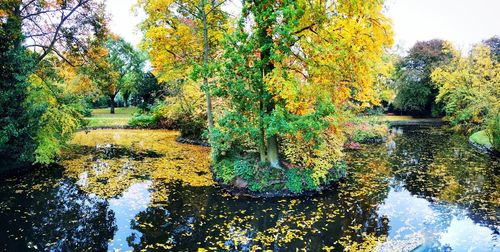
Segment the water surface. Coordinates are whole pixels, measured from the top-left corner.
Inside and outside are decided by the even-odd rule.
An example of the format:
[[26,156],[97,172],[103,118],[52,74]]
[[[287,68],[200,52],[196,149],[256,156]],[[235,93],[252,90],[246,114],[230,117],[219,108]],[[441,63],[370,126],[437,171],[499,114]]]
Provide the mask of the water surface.
[[78,133],[60,166],[38,170],[19,176],[0,179],[0,249],[8,251],[41,250],[58,251],[171,250],[194,251],[199,249],[236,251],[267,249],[277,251],[287,251],[296,248],[306,248],[310,251],[371,250],[392,251],[396,250],[437,251],[498,251],[500,247],[498,230],[499,203],[499,160],[477,152],[468,145],[465,138],[435,127],[405,127],[398,130],[399,136],[390,144],[364,145],[361,150],[348,152],[346,158],[350,167],[349,178],[338,185],[337,189],[309,198],[255,200],[232,197],[213,184],[208,167],[209,148],[179,144],[174,141],[177,132],[154,130],[103,130]]

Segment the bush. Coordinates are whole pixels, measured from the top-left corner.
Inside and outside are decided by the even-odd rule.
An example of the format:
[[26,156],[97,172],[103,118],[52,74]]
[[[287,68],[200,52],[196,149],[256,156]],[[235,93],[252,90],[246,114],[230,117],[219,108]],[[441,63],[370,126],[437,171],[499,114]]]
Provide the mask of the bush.
[[192,83],[189,83],[184,85],[180,93],[175,96],[167,97],[164,101],[157,103],[151,107],[149,112],[135,115],[129,123],[129,125],[136,127],[171,129],[175,129],[180,130],[181,137],[193,140],[203,140],[203,134],[207,128],[206,123],[206,108],[204,100],[204,96],[199,87]]
[[243,179],[249,191],[258,192],[282,192],[287,190],[293,193],[300,193],[306,190],[319,190],[321,186],[340,179],[345,174],[346,168],[344,161],[338,161],[324,169],[326,171],[317,173],[324,170],[317,167],[310,168],[287,164],[281,168],[273,168],[264,163],[259,162],[256,154],[254,153],[243,156],[231,150],[229,153],[213,162],[213,169],[215,174],[225,184],[236,186],[242,186],[237,183]]
[[[318,141],[307,141],[302,134],[293,135],[289,135],[282,139],[281,143],[281,147],[285,160],[290,163],[287,165],[291,168],[298,168],[304,170],[310,170],[311,172],[310,176],[306,176],[311,178],[316,187],[325,182],[327,182],[327,177],[334,164],[341,160],[342,156],[341,147],[342,149],[343,139],[341,135],[327,129],[318,139]],[[299,173],[305,177],[306,173]]]
[[235,177],[233,166],[233,160],[229,159],[223,159],[218,162],[214,163],[213,167],[214,171],[223,182],[227,184],[228,183],[234,179]]
[[364,120],[351,122],[346,124],[346,130],[345,134],[348,142],[367,143],[379,142],[383,140],[388,134],[388,126],[386,123],[382,123],[374,121],[368,121]]
[[[312,126],[300,120],[289,127],[305,128],[309,130],[298,129],[296,134],[284,132],[278,137],[279,167],[273,167],[265,161],[261,161],[258,149],[258,140],[255,135],[239,130],[237,124],[231,132],[217,126],[212,133],[211,138],[218,141],[211,141],[212,151],[212,158],[214,165],[214,174],[225,182],[240,187],[242,177],[245,181],[250,191],[269,192],[282,192],[289,191],[293,193],[299,193],[305,190],[320,190],[322,186],[339,179],[336,164],[341,161],[343,156],[341,151],[343,143],[343,137],[336,127],[326,127],[320,122]],[[217,122],[221,124],[234,121],[232,116],[227,116]],[[318,128],[324,127],[321,133],[317,133],[310,130],[314,126]]]
[[286,178],[287,180],[285,184],[286,188],[288,188],[291,192],[296,193],[298,193],[302,191],[302,176],[299,175],[297,169],[291,169],[286,172]]
[[490,119],[488,125],[487,132],[489,140],[494,150],[500,151],[500,113],[498,113]]
[[154,115],[146,114],[138,114],[133,117],[130,120],[128,124],[133,127],[144,128],[155,128],[158,122],[158,117]]
[[206,123],[206,119],[205,114],[200,114],[196,115],[194,114],[186,113],[180,115],[176,122],[179,127],[180,132],[182,137],[195,140],[202,140],[203,134],[207,128]]

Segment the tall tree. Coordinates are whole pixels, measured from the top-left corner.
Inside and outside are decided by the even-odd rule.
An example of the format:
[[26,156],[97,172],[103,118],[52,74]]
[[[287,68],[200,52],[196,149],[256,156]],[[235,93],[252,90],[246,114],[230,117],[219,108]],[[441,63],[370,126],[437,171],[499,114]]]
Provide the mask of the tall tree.
[[428,115],[438,115],[442,113],[439,104],[436,103],[436,97],[438,93],[438,89],[432,80],[430,75],[435,67],[448,63],[452,57],[451,53],[444,48],[446,41],[436,39],[428,41],[419,41],[409,50],[408,55],[402,58],[400,62],[396,64],[396,70],[395,74],[397,94],[395,100],[395,107],[400,110],[410,113]]
[[20,0],[7,0],[0,2],[0,38],[2,42],[0,46],[1,72],[0,82],[2,93],[0,100],[0,153],[2,157],[6,156],[15,162],[27,162],[50,163],[57,154],[61,146],[78,125],[79,116],[75,109],[73,102],[56,84],[65,81],[53,65],[60,63],[59,59],[64,60],[66,65],[70,62],[66,57],[75,45],[85,45],[80,39],[86,35],[93,34],[105,27],[105,20],[102,15],[103,5],[93,0],[58,1]]
[[145,62],[143,55],[130,44],[121,38],[115,36],[111,36],[106,40],[102,41],[98,39],[94,42],[95,46],[88,51],[88,58],[83,70],[94,82],[103,95],[109,97],[110,107],[110,113],[115,114],[115,99],[118,93],[126,91],[129,92],[142,76]]
[[148,15],[147,19],[142,25],[146,38],[143,45],[150,53],[152,64],[161,81],[177,81],[184,82],[190,74],[195,80],[200,78],[204,81],[201,87],[205,93],[207,108],[207,119],[209,132],[211,132],[214,124],[212,108],[212,102],[209,79],[213,73],[212,60],[220,48],[222,31],[227,19],[227,14],[220,9],[225,0],[197,0],[179,1],[155,0],[149,1],[139,0]]
[[[384,49],[392,43],[389,21],[381,13],[382,5],[381,1],[358,2],[354,1],[265,1],[245,1],[242,16],[235,31],[227,40],[224,57],[226,61],[221,84],[217,89],[217,94],[227,99],[230,104],[214,132],[212,147],[215,172],[226,181],[231,178],[228,174],[238,175],[242,168],[239,162],[227,166],[228,160],[240,159],[258,153],[257,161],[269,167],[286,173],[285,177],[299,184],[309,179],[296,174],[312,174],[313,188],[326,180],[329,172],[341,158],[340,150],[341,140],[339,125],[341,111],[349,102],[360,106],[380,102],[372,87],[377,73],[371,69],[380,61]],[[249,174],[262,174],[266,169],[255,168]],[[301,169],[285,169],[285,161]]]
[[453,53],[454,57],[450,63],[436,68],[431,75],[432,79],[437,85],[439,89],[439,93],[436,98],[438,102],[443,102],[446,114],[446,119],[450,121],[452,125],[465,130],[477,130],[485,127],[488,120],[496,119],[500,110],[500,63],[495,60],[488,44],[482,43],[473,47],[468,56],[462,56],[458,50],[453,49],[451,45],[447,46],[447,50]]
[[0,25],[0,61],[0,88],[1,92],[0,99],[0,154],[4,157],[10,157],[14,160],[31,161],[30,158],[35,148],[34,143],[29,136],[34,132],[26,122],[26,110],[23,103],[28,95],[28,89],[29,83],[28,78],[32,71],[34,64],[34,59],[25,49],[23,45],[22,22],[20,15],[20,4],[16,1],[6,1],[0,3],[0,14],[1,18]]
[[136,104],[141,110],[145,111],[149,111],[151,106],[157,101],[163,98],[168,94],[167,90],[164,90],[153,73],[147,72],[142,75],[134,89],[132,95],[133,104]]

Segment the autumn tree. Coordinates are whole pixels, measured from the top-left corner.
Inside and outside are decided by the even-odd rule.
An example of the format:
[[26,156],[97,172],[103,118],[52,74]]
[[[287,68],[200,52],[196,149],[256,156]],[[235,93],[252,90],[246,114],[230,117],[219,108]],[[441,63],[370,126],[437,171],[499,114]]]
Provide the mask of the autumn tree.
[[351,1],[265,1],[245,1],[242,16],[234,33],[227,38],[224,57],[225,63],[221,84],[217,89],[217,94],[229,100],[230,104],[214,132],[211,140],[215,175],[227,183],[257,191],[288,189],[293,192],[299,192],[305,189],[318,189],[321,184],[337,179],[342,169],[340,114],[349,103],[361,107],[380,102],[380,97],[376,95],[373,86],[376,76],[375,64],[380,63],[384,48],[390,46],[392,42],[390,23],[381,13],[382,1],[355,2]]
[[45,164],[51,162],[58,153],[63,143],[79,125],[79,115],[74,111],[73,101],[58,85],[66,80],[56,65],[62,62],[67,66],[70,62],[67,58],[68,52],[78,44],[82,45],[85,41],[79,41],[82,36],[94,34],[106,25],[102,15],[103,5],[95,1],[89,0],[59,1],[17,0],[0,1],[0,38],[2,42],[0,46],[1,70],[0,82],[2,93],[0,100],[0,155],[15,163],[26,162],[36,162]]
[[417,114],[430,115],[439,115],[441,112],[441,108],[436,102],[436,97],[438,93],[438,89],[433,82],[430,76],[434,68],[440,65],[445,64],[450,61],[452,55],[448,52],[444,50],[445,41],[436,39],[428,41],[419,41],[409,50],[408,55],[402,58],[400,62],[396,64],[396,70],[395,75],[397,95],[394,103],[396,108],[405,112]]
[[225,0],[197,0],[179,1],[155,0],[149,1],[139,0],[140,4],[149,16],[141,26],[145,33],[145,38],[143,45],[149,52],[154,70],[161,82],[174,83],[181,85],[186,82],[192,77],[196,80],[201,78],[204,82],[200,86],[205,92],[208,128],[210,132],[214,124],[212,109],[212,101],[209,80],[213,73],[213,60],[216,56],[220,48],[223,28],[227,19],[227,14],[220,9]]
[[490,48],[491,54],[491,56],[495,62],[500,62],[500,36],[495,36],[483,41],[484,44]]
[[498,120],[498,114],[500,110],[500,102],[499,98],[500,90],[500,64],[491,56],[491,52],[489,45],[482,43],[475,46],[470,52],[468,56],[462,56],[459,51],[455,49],[449,44],[447,46],[447,51],[453,54],[453,60],[448,64],[437,68],[433,71],[431,76],[433,81],[438,85],[439,92],[436,98],[438,102],[443,102],[446,114],[446,119],[450,121],[452,125],[463,130],[471,130],[484,129],[490,120]]
[[106,21],[102,11],[104,7],[103,3],[93,0],[69,0],[63,1],[51,0],[47,1],[41,0],[12,0],[19,5],[18,9],[14,11],[14,15],[19,15],[22,22],[22,30],[27,48],[32,49],[38,53],[36,60],[40,62],[52,52],[68,63],[72,64],[66,57],[65,52],[70,51],[74,49],[85,45],[88,37],[94,34],[101,34],[106,28]]

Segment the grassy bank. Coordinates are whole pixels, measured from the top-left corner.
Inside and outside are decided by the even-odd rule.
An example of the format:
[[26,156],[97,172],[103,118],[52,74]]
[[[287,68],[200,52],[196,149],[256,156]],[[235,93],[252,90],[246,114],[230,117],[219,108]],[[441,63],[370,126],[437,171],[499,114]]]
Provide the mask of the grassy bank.
[[485,130],[481,130],[483,131],[479,131],[473,134],[469,137],[469,140],[474,143],[485,147],[489,149],[493,148],[492,147],[492,145],[488,136]]
[[91,117],[85,117],[85,119],[88,123],[87,127],[110,127],[115,126],[119,127],[123,126],[127,126],[128,122],[132,116],[138,109],[135,107],[129,107],[125,108],[115,108],[115,114],[111,114],[109,108],[105,108],[93,109]]

